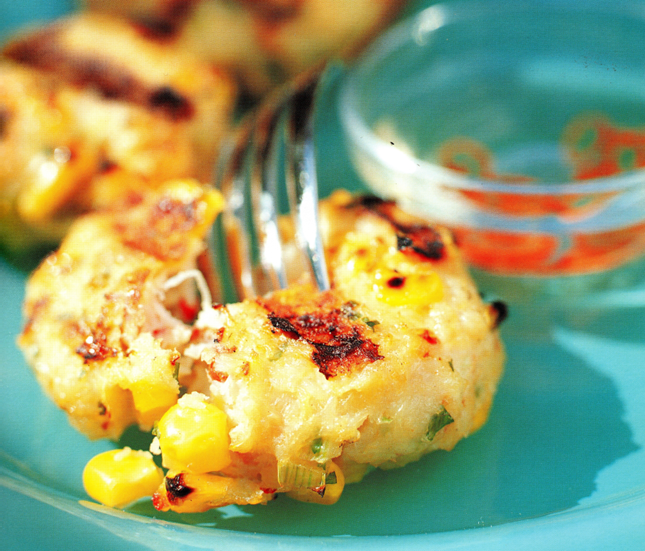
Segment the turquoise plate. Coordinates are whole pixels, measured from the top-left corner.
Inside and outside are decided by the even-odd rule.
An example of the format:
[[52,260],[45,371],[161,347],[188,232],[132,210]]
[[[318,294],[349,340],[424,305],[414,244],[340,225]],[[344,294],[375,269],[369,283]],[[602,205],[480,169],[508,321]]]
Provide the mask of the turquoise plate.
[[[70,427],[64,415],[43,395],[14,343],[22,322],[20,310],[26,274],[5,262],[0,262],[0,310],[3,314],[0,333],[0,505],[1,546],[8,550],[46,549],[72,551],[90,549],[143,550],[250,549],[417,550],[567,550],[644,549],[645,530],[645,308],[632,304],[581,313],[567,324],[554,323],[529,338],[511,315],[504,329],[508,352],[507,368],[488,424],[449,453],[438,452],[395,472],[375,472],[359,485],[349,486],[336,507],[318,507],[281,498],[265,507],[229,507],[197,515],[159,514],[145,501],[120,512],[91,503],[80,484],[83,466],[90,457],[114,445],[106,441],[90,442]],[[69,9],[64,3],[48,3],[46,11],[40,3],[21,2],[2,9],[4,26],[14,26],[37,16],[52,17]],[[325,168],[330,174],[349,169],[340,161]],[[141,443],[142,436],[133,431],[124,438],[125,443]]]

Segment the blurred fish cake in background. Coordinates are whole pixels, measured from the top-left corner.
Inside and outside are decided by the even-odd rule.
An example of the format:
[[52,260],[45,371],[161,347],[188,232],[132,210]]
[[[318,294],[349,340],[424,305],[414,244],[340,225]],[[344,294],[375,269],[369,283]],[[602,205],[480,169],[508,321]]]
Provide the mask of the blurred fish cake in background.
[[142,191],[173,177],[189,177],[208,184],[221,138],[231,129],[240,96],[259,99],[269,90],[294,75],[334,55],[351,56],[391,20],[406,3],[401,0],[358,1],[329,3],[318,0],[228,1],[224,0],[107,2],[91,0],[79,12],[14,36],[5,45],[0,63],[0,245],[11,257],[28,256],[40,247],[50,248],[61,240],[71,221],[81,213],[138,201]]
[[229,75],[187,53],[145,38],[128,21],[101,14],[85,13],[71,16],[16,37],[5,46],[0,73],[0,235],[9,252],[27,252],[33,245],[58,243],[73,219],[81,213],[119,204],[136,202],[144,189],[156,187],[164,179],[174,177],[192,177],[204,182],[209,182],[217,146],[230,127],[236,96],[236,85]]
[[406,0],[230,0],[84,0],[89,9],[123,15],[145,28],[159,40],[174,44],[177,48],[186,49],[209,61],[232,70],[252,94],[259,94],[316,64],[333,56],[347,58],[353,56],[386,26],[408,4]]

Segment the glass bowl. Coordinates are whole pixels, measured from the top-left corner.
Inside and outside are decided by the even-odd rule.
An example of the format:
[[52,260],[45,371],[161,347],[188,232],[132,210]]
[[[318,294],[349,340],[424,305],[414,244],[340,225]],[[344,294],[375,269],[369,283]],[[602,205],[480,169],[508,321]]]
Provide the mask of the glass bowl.
[[645,61],[645,10],[639,3],[552,1],[494,1],[436,4],[390,30],[349,71],[340,89],[340,115],[350,157],[362,180],[378,195],[400,201],[405,207],[450,227],[482,285],[521,301],[538,297],[567,302],[588,298],[591,293],[634,287],[645,278]]

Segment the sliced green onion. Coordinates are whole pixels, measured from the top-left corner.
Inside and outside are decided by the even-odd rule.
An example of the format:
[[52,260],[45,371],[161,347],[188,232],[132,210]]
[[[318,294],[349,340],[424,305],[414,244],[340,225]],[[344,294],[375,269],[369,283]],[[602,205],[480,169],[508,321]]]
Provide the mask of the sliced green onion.
[[375,320],[370,320],[366,317],[361,320],[374,331],[375,326],[379,325],[380,323],[379,321]]
[[426,433],[426,438],[428,441],[432,441],[437,433],[444,427],[454,422],[453,418],[443,405],[440,410],[431,417],[427,432]]
[[323,450],[324,442],[322,438],[317,438],[312,442],[311,446],[311,450],[314,455],[317,455]]
[[282,486],[295,489],[300,488],[316,488],[325,485],[326,477],[325,468],[320,466],[312,466],[294,463],[287,461],[278,461],[278,483]]

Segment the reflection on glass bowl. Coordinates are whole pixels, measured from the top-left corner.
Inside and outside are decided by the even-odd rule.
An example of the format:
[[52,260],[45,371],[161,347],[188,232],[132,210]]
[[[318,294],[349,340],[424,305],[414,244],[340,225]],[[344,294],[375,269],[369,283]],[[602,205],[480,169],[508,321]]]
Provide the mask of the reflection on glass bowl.
[[350,71],[341,89],[340,114],[351,159],[364,181],[379,195],[399,200],[410,209],[450,226],[473,268],[491,285],[533,300],[537,293],[559,298],[578,298],[592,291],[633,286],[641,279],[645,240],[645,60],[639,53],[645,44],[645,18],[627,5],[556,0],[534,3],[460,2],[432,6],[384,35]]

